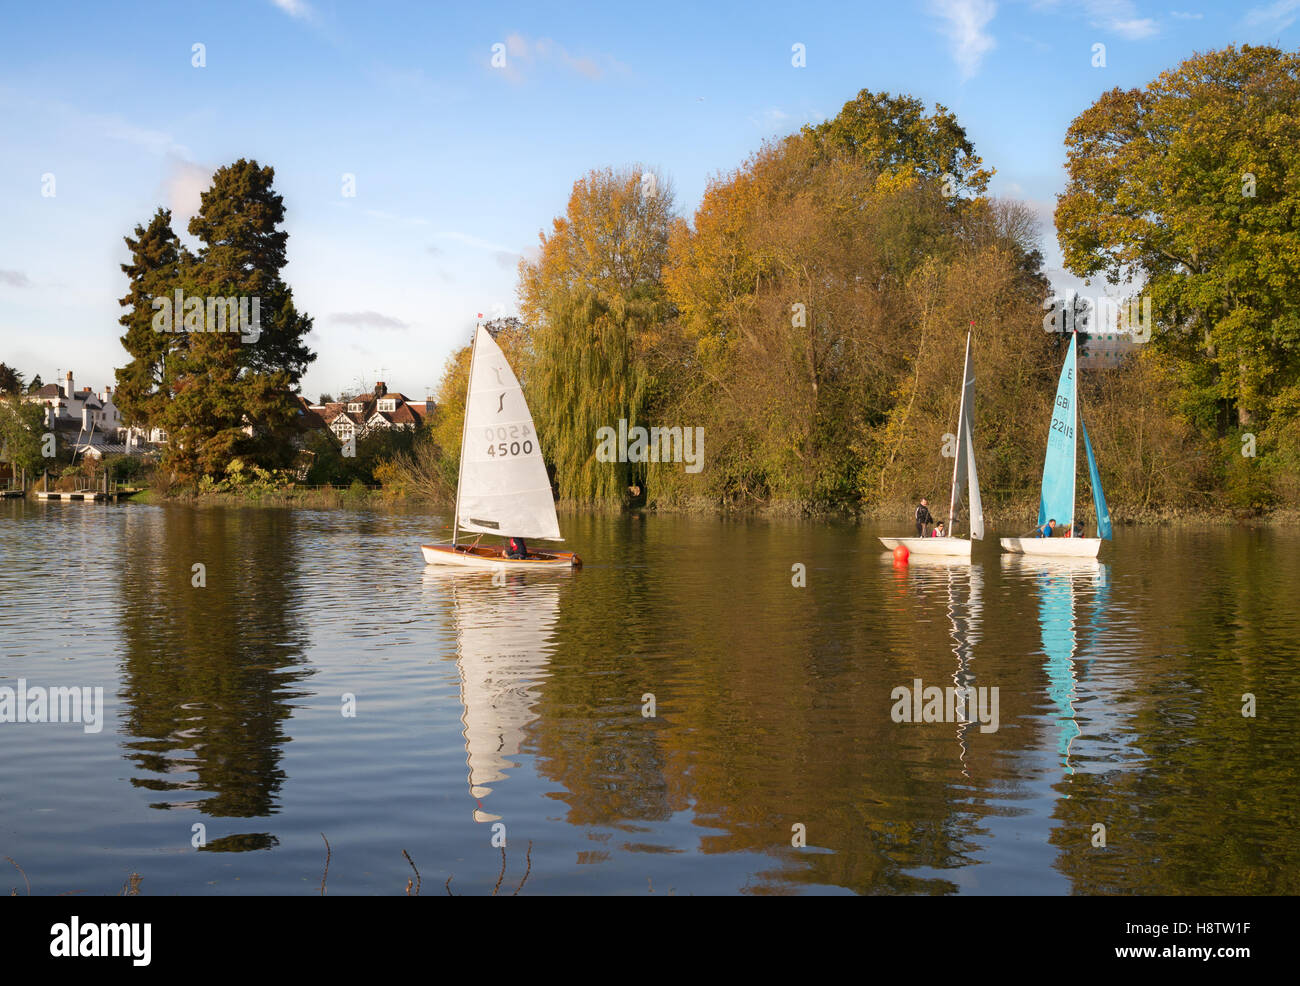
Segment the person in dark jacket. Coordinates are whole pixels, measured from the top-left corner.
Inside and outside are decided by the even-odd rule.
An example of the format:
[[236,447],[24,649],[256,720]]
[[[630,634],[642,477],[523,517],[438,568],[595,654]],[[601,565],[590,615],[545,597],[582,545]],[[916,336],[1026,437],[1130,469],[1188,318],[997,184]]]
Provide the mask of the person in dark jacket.
[[922,497],[915,513],[915,517],[916,537],[922,537],[926,536],[924,528],[927,525],[933,524],[934,520],[928,509],[928,500]]
[[524,539],[519,537],[511,537],[508,541],[505,556],[512,559],[526,559],[528,555],[526,543]]

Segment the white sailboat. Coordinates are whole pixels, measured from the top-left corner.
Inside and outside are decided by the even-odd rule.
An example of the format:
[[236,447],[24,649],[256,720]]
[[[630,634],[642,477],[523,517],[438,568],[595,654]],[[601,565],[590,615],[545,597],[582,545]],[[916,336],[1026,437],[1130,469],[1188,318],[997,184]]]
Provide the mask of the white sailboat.
[[529,551],[526,558],[508,558],[503,547],[458,544],[461,531],[527,539],[562,540],[552,493],[534,424],[517,378],[491,335],[481,324],[477,327],[471,354],[452,540],[450,544],[421,545],[426,563],[485,569],[536,569],[581,567],[581,560],[574,552]]
[[[949,536],[929,537],[878,538],[885,547],[892,549],[903,544],[910,554],[945,556],[970,561],[973,539],[984,539],[984,520],[973,446],[973,423],[975,379],[971,358],[971,336],[968,332],[965,358],[964,381],[959,412],[956,456],[954,467],[947,527]],[[969,538],[952,536],[953,524],[962,503],[962,483],[968,486]]]
[[[1020,537],[999,539],[1005,552],[1044,556],[1096,558],[1102,542],[1112,537],[1112,525],[1097,466],[1079,407],[1077,380],[1077,336],[1072,336],[1067,356],[1060,375],[1046,451],[1040,497],[1038,528],[1055,519],[1059,534],[1047,537]],[[1078,432],[1082,432],[1097,518],[1098,538],[1072,537],[1075,518]]]

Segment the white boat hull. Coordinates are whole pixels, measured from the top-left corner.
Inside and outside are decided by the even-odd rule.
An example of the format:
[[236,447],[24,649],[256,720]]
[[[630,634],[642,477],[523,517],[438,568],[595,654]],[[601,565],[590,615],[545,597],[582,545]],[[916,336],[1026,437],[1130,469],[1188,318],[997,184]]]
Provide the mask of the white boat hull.
[[527,570],[565,570],[582,566],[581,559],[573,552],[530,552],[530,557],[523,559],[505,558],[497,548],[477,547],[462,545],[439,544],[421,546],[426,565],[443,565],[491,571],[501,568]]
[[1001,548],[1006,552],[1020,554],[1051,557],[1073,557],[1096,558],[1103,540],[1095,538],[1052,537],[1044,538],[1028,537],[1030,538],[1000,538]]
[[900,545],[905,546],[910,554],[941,556],[970,559],[973,544],[969,539],[956,537],[918,537],[888,538],[878,538],[886,548],[893,549]]

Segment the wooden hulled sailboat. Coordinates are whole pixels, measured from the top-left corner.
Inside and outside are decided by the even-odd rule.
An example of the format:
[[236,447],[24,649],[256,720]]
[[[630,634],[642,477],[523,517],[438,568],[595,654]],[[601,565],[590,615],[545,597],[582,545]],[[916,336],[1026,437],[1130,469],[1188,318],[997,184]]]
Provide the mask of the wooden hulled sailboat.
[[534,424],[518,381],[498,345],[484,326],[478,325],[471,354],[452,540],[450,544],[421,545],[426,563],[485,569],[506,568],[531,570],[580,567],[581,559],[573,552],[529,550],[526,559],[506,558],[504,547],[458,544],[459,532],[562,541],[552,493]]
[[[912,555],[938,555],[970,560],[973,539],[982,539],[984,535],[984,520],[973,448],[973,421],[975,380],[971,357],[971,336],[968,332],[957,436],[957,445],[952,484],[947,528],[950,536],[928,537],[878,538],[884,546],[891,549],[903,544]],[[969,537],[956,537],[951,535],[954,521],[962,505],[962,485],[967,485],[969,521]]]
[[[1102,542],[1112,537],[1112,524],[1097,465],[1079,407],[1077,380],[1077,335],[1073,335],[1060,376],[1046,451],[1040,497],[1038,528],[1054,519],[1061,534],[1048,537],[1020,537],[999,539],[1004,551],[1044,556],[1096,558]],[[1082,432],[1097,520],[1098,538],[1063,536],[1072,531],[1075,516],[1078,438]]]

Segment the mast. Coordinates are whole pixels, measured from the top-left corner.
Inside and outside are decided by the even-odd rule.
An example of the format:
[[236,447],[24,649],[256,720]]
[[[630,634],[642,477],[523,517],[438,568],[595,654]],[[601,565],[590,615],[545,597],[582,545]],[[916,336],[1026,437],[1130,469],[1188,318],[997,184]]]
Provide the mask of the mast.
[[1071,515],[1068,521],[1070,535],[1073,536],[1077,496],[1077,456],[1079,415],[1078,404],[1078,378],[1079,368],[1077,338],[1077,330],[1075,328],[1071,346],[1074,357],[1071,379],[1072,386],[1071,403],[1073,421],[1072,436],[1072,460],[1071,479],[1072,485],[1071,508]]
[[477,347],[477,336],[482,323],[476,323],[476,329],[472,343],[470,365],[467,380],[466,396],[462,426],[462,437],[458,467],[458,476],[453,527],[453,537],[452,546],[454,551],[456,545],[459,527],[459,503],[465,458],[465,443],[466,427],[468,422],[470,395],[471,397],[475,358]]
[[968,335],[959,402],[959,418],[957,436],[958,447],[954,462],[953,478],[950,494],[950,506],[947,530],[948,536],[953,536],[953,526],[955,510],[955,503],[958,487],[958,478],[962,456],[967,448],[964,439],[965,384],[969,370],[970,348],[970,334],[968,330]]

